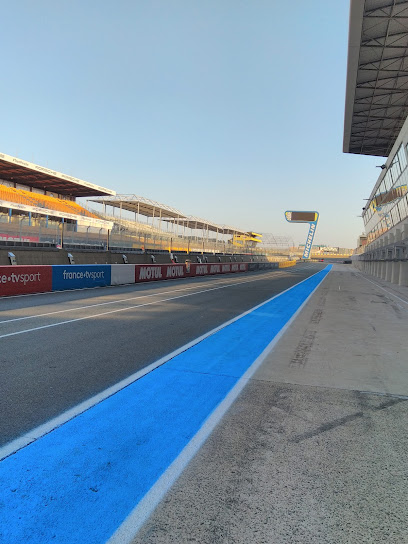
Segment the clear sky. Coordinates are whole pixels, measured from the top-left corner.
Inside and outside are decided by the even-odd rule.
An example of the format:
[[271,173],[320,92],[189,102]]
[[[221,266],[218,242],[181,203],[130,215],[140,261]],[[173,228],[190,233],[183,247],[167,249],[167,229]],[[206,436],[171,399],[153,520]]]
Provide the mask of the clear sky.
[[355,247],[358,235],[364,230],[360,212],[381,170],[374,167],[385,162],[381,158],[342,154],[349,5],[346,0],[293,0],[287,3],[276,0],[68,0],[19,1],[2,3],[0,43],[2,54],[0,151],[13,155],[113,189],[120,193],[132,193],[152,199],[215,222],[282,236],[292,236],[296,243],[305,242],[307,226],[288,224],[284,218],[284,210],[318,210],[322,214],[314,242],[336,246]]

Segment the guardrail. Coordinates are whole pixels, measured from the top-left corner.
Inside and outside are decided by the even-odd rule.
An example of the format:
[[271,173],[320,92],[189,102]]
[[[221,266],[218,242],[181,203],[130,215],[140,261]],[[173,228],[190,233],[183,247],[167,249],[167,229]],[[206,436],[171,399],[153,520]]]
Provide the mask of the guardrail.
[[9,296],[56,291],[129,284],[153,281],[232,273],[237,273],[278,268],[278,263],[244,263],[218,263],[198,264],[194,263],[137,265],[130,264],[94,265],[38,265],[0,266],[0,296]]

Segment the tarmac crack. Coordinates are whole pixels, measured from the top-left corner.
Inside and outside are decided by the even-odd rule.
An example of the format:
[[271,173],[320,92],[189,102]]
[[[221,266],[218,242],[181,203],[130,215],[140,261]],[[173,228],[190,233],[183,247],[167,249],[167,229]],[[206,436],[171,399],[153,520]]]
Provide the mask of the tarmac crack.
[[303,441],[314,437],[338,427],[344,425],[349,422],[360,418],[364,416],[364,412],[360,411],[355,413],[324,424],[320,426],[316,429],[297,436],[290,440],[291,442],[298,443]]
[[369,412],[374,412],[387,409],[399,404],[402,402],[407,402],[408,399],[400,398],[395,398],[378,406],[365,406],[367,412],[361,411],[343,417],[321,425],[317,428],[297,436],[290,440],[290,442],[298,443],[339,427],[360,418],[369,416]]

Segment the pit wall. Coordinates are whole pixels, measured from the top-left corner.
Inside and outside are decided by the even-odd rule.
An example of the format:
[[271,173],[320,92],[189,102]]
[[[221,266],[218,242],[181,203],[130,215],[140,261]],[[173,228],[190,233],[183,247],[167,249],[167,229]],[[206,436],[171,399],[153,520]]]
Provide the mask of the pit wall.
[[120,285],[162,280],[203,276],[273,269],[278,268],[278,263],[242,263],[234,262],[232,263],[214,263],[198,264],[194,263],[178,264],[151,264],[147,265],[119,264],[108,265],[104,264],[86,265],[66,265],[0,266],[0,296],[7,296],[56,291],[100,287],[114,285]]
[[296,265],[296,261],[283,261],[278,263],[279,264],[279,268],[283,268],[295,266]]
[[[15,254],[17,265],[60,265],[69,264],[68,253],[72,254],[75,264],[81,265],[100,264],[123,264],[123,254],[126,255],[129,264],[151,264],[151,255],[148,253],[134,253],[123,251],[71,250],[51,248],[43,249],[33,248],[19,249],[11,247],[10,248],[0,249],[0,264],[5,266],[11,264],[8,255],[9,250]],[[224,262],[229,262],[232,257],[228,255],[206,254],[208,261],[213,263]],[[153,253],[157,264],[171,264],[171,257],[169,253],[164,253]],[[183,263],[187,260],[191,261],[196,260],[197,254],[176,254],[179,263]],[[260,262],[266,259],[262,256],[252,255],[251,258],[256,262]],[[236,256],[237,260],[241,260],[241,256]]]

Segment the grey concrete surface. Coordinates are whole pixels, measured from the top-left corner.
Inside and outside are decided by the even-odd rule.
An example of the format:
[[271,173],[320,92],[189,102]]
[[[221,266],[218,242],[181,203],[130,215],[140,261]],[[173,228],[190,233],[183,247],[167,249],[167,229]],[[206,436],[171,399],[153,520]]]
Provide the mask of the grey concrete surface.
[[[4,299],[0,301],[0,439],[1,446],[127,377],[169,353],[321,269],[322,265],[306,264],[298,267],[274,271],[191,279],[70,292],[51,293]],[[66,320],[84,319],[63,325]],[[227,288],[210,290],[228,284]],[[165,300],[177,296],[184,296],[174,300]],[[114,310],[122,310],[111,314],[106,313]],[[136,308],[139,304],[151,304]],[[1,336],[21,332],[13,336]]]
[[324,386],[395,394],[408,395],[408,288],[396,287],[376,280],[344,265],[335,265],[323,284],[299,317],[278,344],[258,373],[259,379],[308,385]]
[[408,434],[406,428],[408,417],[408,304],[408,289],[398,291],[398,300],[384,283],[377,287],[348,265],[335,265],[333,270],[280,341],[203,447],[135,538],[133,544],[187,543],[214,544],[349,544],[371,543],[408,544]]

